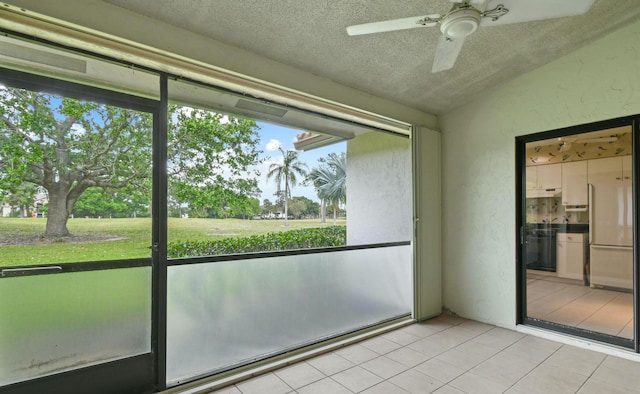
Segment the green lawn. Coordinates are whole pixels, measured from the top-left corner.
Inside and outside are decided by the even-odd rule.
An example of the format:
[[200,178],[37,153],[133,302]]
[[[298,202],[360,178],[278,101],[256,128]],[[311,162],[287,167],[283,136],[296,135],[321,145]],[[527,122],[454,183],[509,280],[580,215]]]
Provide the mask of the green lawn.
[[[30,244],[4,245],[3,239],[13,239],[17,236],[25,236],[43,234],[47,219],[19,218],[0,218],[0,267],[41,264],[123,259],[146,257],[150,255],[149,247],[151,243],[151,219],[146,218],[130,219],[70,219],[68,225],[69,230],[73,235],[82,236],[96,235],[113,237],[112,240],[95,242],[73,243],[65,241]],[[306,220],[289,220],[290,227],[284,227],[282,220],[202,219],[183,219],[169,218],[168,233],[169,241],[186,240],[202,240],[238,236],[243,236],[278,231],[332,225],[332,221],[329,217],[326,224],[321,224],[318,219]],[[345,220],[339,220],[337,224],[344,225]]]

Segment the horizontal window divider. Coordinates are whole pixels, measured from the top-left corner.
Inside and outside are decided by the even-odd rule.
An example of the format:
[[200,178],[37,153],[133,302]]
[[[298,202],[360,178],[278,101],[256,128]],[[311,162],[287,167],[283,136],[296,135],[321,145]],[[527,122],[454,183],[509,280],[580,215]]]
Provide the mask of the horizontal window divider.
[[152,267],[152,262],[151,257],[147,258],[126,260],[114,260],[87,262],[52,264],[47,264],[28,266],[16,266],[0,267],[0,279],[5,278],[29,276],[49,274],[55,274],[115,269],[146,267]]
[[[213,89],[236,97],[240,99],[244,98],[255,102],[272,105],[287,110],[292,110],[312,116],[320,117],[338,122],[342,122],[344,124],[357,126],[366,129],[393,135],[397,137],[409,139],[411,136],[409,132],[411,126],[407,126],[407,131],[403,132],[390,130],[379,125],[370,125],[356,120],[338,117],[337,116],[323,113],[316,110],[308,109],[301,106],[272,99],[258,96],[247,92],[242,92],[211,83],[204,82],[199,80],[174,74],[166,74],[171,79],[178,82],[187,82],[204,88]],[[233,114],[231,109],[226,109],[227,113],[241,117],[247,117],[247,114]],[[265,121],[270,122],[266,118]]]
[[194,257],[168,259],[167,266],[175,266],[206,263],[215,263],[242,260],[301,255],[328,253],[358,250],[393,247],[400,246],[406,246],[411,245],[411,241],[399,241],[395,242],[355,245],[319,248],[297,249],[278,251],[261,252],[234,254],[202,256]]

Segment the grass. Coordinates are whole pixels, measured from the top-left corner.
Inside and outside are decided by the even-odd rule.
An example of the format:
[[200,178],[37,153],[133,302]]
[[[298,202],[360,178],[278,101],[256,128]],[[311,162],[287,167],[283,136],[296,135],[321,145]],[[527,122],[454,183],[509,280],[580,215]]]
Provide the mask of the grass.
[[[112,240],[80,243],[73,243],[61,238],[58,242],[6,245],[0,245],[0,267],[91,261],[142,258],[150,256],[151,234],[151,218],[123,219],[89,219],[79,218],[69,220],[68,229],[75,236],[110,236]],[[193,218],[185,219],[169,218],[168,233],[169,242],[181,240],[204,240],[266,233],[271,232],[331,225],[332,219],[327,218],[327,224],[321,224],[318,219],[302,220],[289,220],[290,227],[284,227],[282,220],[201,219]],[[19,236],[34,236],[44,233],[46,219],[20,218],[0,218],[0,240]],[[338,220],[338,225],[344,225],[346,220]]]

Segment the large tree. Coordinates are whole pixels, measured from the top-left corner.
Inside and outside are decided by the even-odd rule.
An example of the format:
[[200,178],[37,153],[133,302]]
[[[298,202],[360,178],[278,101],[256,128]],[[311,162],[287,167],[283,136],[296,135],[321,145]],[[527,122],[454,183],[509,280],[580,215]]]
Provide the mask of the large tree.
[[282,162],[275,163],[271,163],[267,175],[267,179],[275,178],[278,194],[282,194],[284,206],[284,225],[288,227],[288,201],[291,197],[291,188],[298,184],[298,176],[304,179],[307,175],[307,166],[298,159],[298,151],[292,150],[285,151],[282,147],[278,148],[282,155]]
[[[79,197],[88,189],[98,187],[107,190],[139,190],[150,196],[152,121],[151,114],[123,108],[14,88],[0,88],[0,189],[10,194],[24,182],[41,186],[48,191],[48,212],[45,236],[56,237],[68,236],[67,221]],[[233,181],[234,176],[244,172],[256,161],[256,124],[251,121],[230,119],[223,121],[222,116],[199,110],[185,110],[174,105],[170,110],[168,167],[174,180],[186,189],[188,185],[199,188],[214,183],[225,188],[232,188],[243,182]],[[251,186],[257,184],[255,179],[244,182]],[[241,188],[237,187],[234,191],[239,193]]]
[[89,188],[96,187],[116,189],[136,183],[148,176],[150,170],[151,130],[151,115],[126,109],[19,89],[5,88],[0,91],[0,188],[12,192],[22,181],[41,186],[48,191],[48,212],[45,235],[53,237],[68,237],[67,221],[78,198]]

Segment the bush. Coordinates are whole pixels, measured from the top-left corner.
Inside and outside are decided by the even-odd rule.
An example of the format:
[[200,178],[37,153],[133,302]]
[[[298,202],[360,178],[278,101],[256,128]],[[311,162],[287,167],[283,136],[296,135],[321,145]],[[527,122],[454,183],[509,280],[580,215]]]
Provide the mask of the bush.
[[331,226],[333,227],[300,229],[281,232],[275,232],[245,237],[232,237],[214,240],[198,241],[181,241],[168,243],[168,257],[173,258],[212,255],[218,255],[299,249],[341,246],[346,245],[346,226]]

